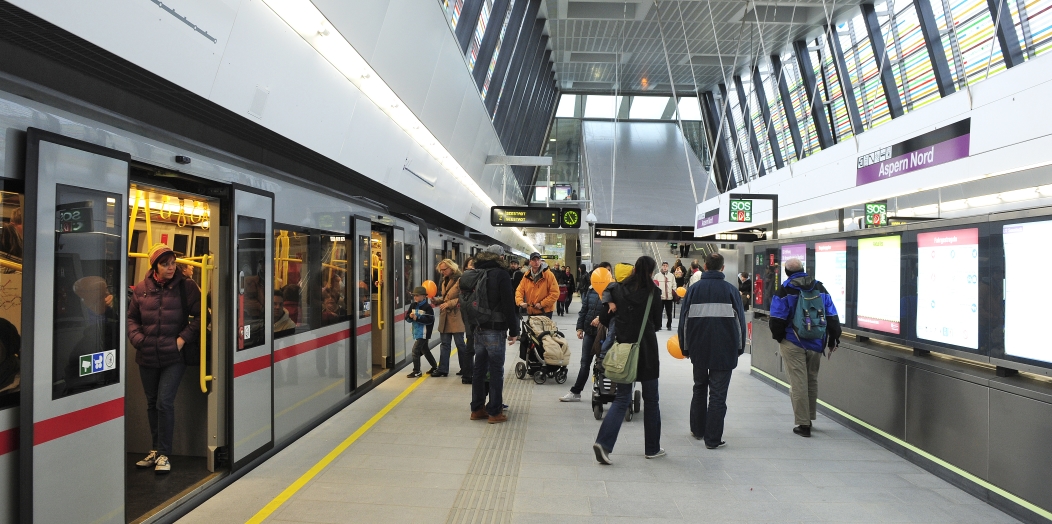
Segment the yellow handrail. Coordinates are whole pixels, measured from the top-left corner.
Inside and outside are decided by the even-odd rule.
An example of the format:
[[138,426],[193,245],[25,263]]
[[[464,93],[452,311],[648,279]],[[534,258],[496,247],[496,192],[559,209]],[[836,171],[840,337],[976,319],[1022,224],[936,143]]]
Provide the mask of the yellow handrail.
[[0,267],[2,267],[14,270],[18,272],[22,272],[22,264],[10,261],[0,258]]
[[383,261],[380,261],[376,267],[377,269],[377,288],[378,292],[377,296],[378,322],[378,326],[380,330],[384,330],[384,310],[383,306],[384,284],[384,279],[382,278],[383,272]]

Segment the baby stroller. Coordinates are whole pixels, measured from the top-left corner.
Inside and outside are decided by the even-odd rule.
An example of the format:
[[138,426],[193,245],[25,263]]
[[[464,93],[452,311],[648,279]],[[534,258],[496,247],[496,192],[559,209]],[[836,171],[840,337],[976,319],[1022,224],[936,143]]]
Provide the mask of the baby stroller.
[[[605,351],[598,351],[593,368],[593,387],[591,403],[594,417],[597,421],[603,419],[604,405],[613,401],[616,397],[616,385],[604,375],[600,355],[605,355]],[[631,421],[635,413],[639,412],[641,408],[641,392],[635,389],[633,384],[633,400],[625,414],[625,421]],[[600,347],[605,346],[605,342],[601,342],[605,337],[606,327],[600,327],[601,333],[604,337],[598,338],[597,343]]]
[[553,377],[558,384],[562,384],[566,382],[568,374],[567,366],[569,362],[569,347],[562,332],[558,331],[555,322],[545,316],[531,316],[524,319],[522,323],[522,332],[525,342],[520,348],[520,358],[524,361],[516,363],[515,374],[518,379],[525,379],[526,375],[532,376],[536,384],[544,384],[549,377]]

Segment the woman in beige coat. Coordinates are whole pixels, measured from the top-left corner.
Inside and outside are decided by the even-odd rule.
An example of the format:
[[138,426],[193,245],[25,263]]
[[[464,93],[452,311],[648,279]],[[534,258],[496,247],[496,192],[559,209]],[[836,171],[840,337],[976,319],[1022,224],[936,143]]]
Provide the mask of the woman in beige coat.
[[[451,341],[456,343],[459,357],[465,355],[464,331],[465,327],[459,305],[459,279],[462,274],[456,263],[449,259],[444,259],[435,268],[442,274],[441,287],[441,295],[434,298],[433,303],[439,311],[439,324],[438,328],[441,339],[439,367],[430,374],[434,377],[443,377],[448,376]],[[461,360],[461,370],[460,375],[465,367]]]

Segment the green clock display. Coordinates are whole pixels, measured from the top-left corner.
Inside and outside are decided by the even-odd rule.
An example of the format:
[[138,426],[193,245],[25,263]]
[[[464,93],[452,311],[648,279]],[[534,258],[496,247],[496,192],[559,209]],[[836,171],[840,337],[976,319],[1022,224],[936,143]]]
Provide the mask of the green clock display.
[[562,220],[562,227],[574,228],[578,227],[581,220],[580,209],[570,208],[563,208],[561,216]]

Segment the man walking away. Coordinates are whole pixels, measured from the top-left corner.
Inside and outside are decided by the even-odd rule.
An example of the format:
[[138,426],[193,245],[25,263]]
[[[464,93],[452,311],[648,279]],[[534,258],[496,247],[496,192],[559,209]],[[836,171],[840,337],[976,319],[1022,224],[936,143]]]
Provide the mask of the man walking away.
[[770,326],[773,338],[779,342],[779,347],[790,381],[792,403],[796,426],[792,431],[803,437],[811,437],[812,421],[816,419],[817,392],[818,388],[817,378],[822,354],[830,356],[837,347],[842,333],[837,311],[831,298],[823,284],[804,272],[802,263],[797,257],[786,261],[784,267],[788,278],[772,297],[770,309]]
[[[491,245],[476,256],[476,271],[486,271],[485,289],[476,289],[474,303],[482,304],[481,294],[485,293],[488,318],[480,318],[473,314],[468,314],[469,326],[475,333],[475,357],[472,381],[471,420],[487,419],[490,424],[508,421],[503,411],[502,391],[504,382],[505,338],[510,346],[515,343],[520,333],[520,328],[511,281],[503,261],[504,251],[501,245]],[[489,372],[489,402],[484,405],[487,393],[485,387]],[[462,306],[469,311],[473,304],[469,303]],[[462,294],[464,290],[465,275],[462,279]]]
[[723,279],[724,257],[716,252],[705,257],[705,269],[697,283],[689,288],[682,302],[681,317],[678,331],[683,353],[689,357],[693,365],[694,383],[690,414],[690,427],[693,438],[703,440],[708,449],[715,449],[725,444],[722,438],[727,407],[726,400],[730,380],[738,358],[743,353],[746,336],[746,325],[741,297],[737,289]]
[[[677,287],[674,275],[670,273],[668,262],[662,262],[660,271],[654,275],[654,281],[661,293],[662,305],[667,318],[666,329],[671,330],[672,325],[674,301],[676,297],[675,292]],[[660,321],[658,324],[658,330],[660,330]]]

